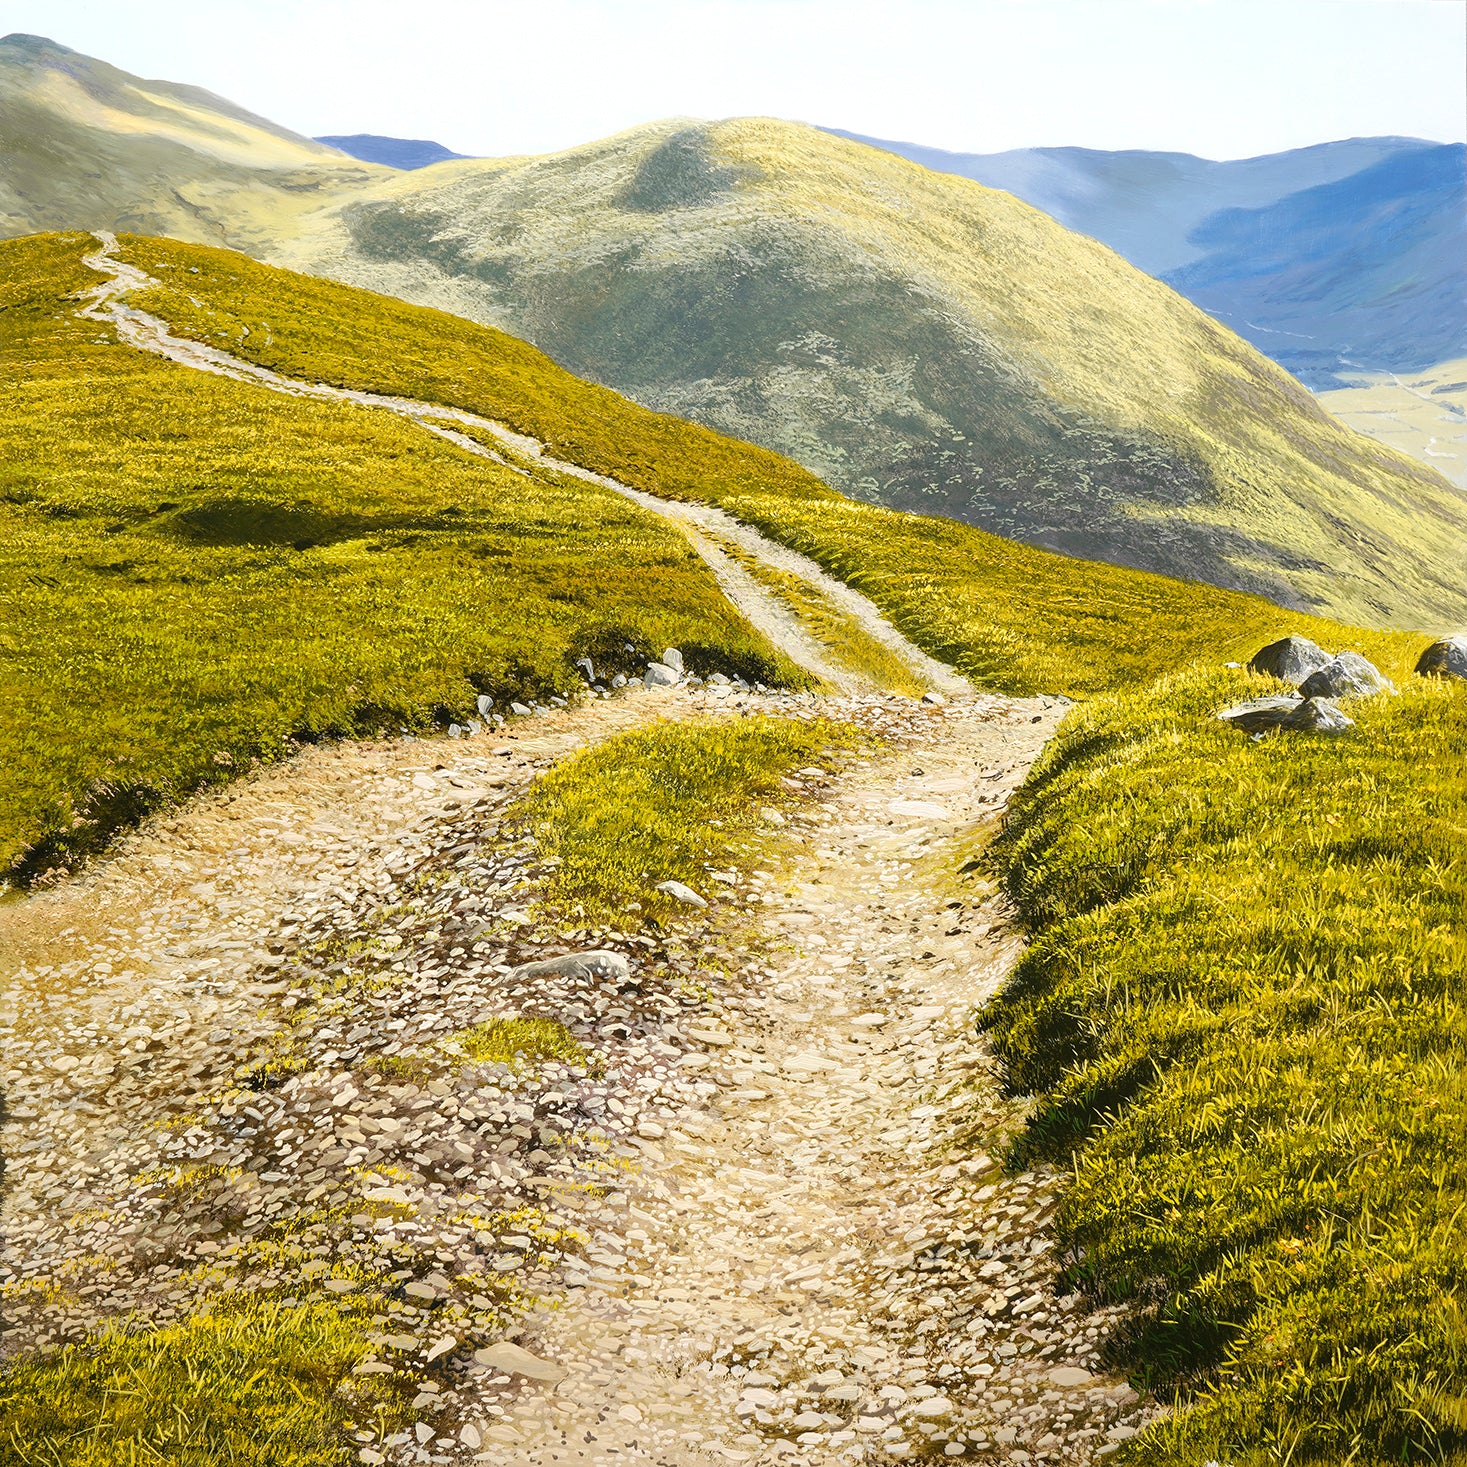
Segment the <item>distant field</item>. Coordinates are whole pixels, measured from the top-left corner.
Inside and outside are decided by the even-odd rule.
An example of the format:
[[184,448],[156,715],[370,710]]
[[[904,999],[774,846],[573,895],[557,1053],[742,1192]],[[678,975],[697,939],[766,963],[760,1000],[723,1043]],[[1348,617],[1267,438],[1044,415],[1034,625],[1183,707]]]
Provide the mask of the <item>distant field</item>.
[[1467,358],[1446,362],[1426,372],[1396,374],[1386,372],[1345,374],[1353,386],[1319,393],[1320,403],[1344,423],[1430,465],[1459,488],[1467,489]]

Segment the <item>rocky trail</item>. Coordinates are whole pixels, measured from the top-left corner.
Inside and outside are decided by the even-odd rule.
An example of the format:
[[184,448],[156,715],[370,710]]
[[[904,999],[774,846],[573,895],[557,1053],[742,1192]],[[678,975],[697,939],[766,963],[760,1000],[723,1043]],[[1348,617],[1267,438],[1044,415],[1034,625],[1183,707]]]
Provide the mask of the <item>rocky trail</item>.
[[[916,647],[884,618],[874,603],[822,569],[816,562],[766,537],[716,507],[665,500],[544,452],[544,444],[493,420],[442,405],[288,378],[211,346],[174,335],[166,322],[126,303],[127,295],[155,283],[141,270],[115,258],[116,236],[99,230],[99,247],[83,263],[107,277],[88,296],[81,315],[116,330],[123,344],[158,355],[180,365],[245,382],[288,395],[343,403],[395,413],[473,454],[513,466],[525,462],[608,489],[675,524],[706,563],[723,591],[751,624],[794,661],[844,693],[877,691],[867,678],[834,665],[788,607],[742,568],[716,541],[723,538],[770,566],[795,574],[854,619],[862,631],[902,659],[922,684],[947,691],[960,691],[968,686],[956,672]],[[508,458],[465,433],[462,428],[477,429],[501,445]]]
[[[768,693],[729,683],[634,687],[468,736],[319,745],[146,824],[84,875],[0,908],[0,1077],[10,1108],[0,1281],[0,1359],[79,1340],[110,1322],[183,1320],[204,1300],[259,1294],[301,1308],[335,1297],[367,1317],[371,1352],[353,1374],[405,1387],[409,1423],[384,1430],[364,1401],[350,1430],[363,1463],[816,1464],[940,1458],[1084,1465],[1114,1452],[1154,1410],[1102,1363],[1116,1316],[1054,1293],[1053,1174],[1007,1175],[995,1160],[1024,1110],[1001,1093],[973,1014],[1006,976],[1021,945],[998,897],[957,869],[981,849],[1063,710],[1053,701],[978,696],[894,631],[865,599],[718,511],[654,500],[570,465],[551,465],[626,493],[680,523],[742,612],[841,696]],[[709,907],[634,934],[584,927],[538,902],[549,867],[509,814],[535,776],[581,748],[657,718],[717,719],[756,713],[847,719],[877,736],[864,758],[836,753],[786,780],[787,807],[762,813],[762,866],[686,873]],[[540,446],[451,410],[290,382],[186,340],[123,301],[146,278],[114,259],[109,237],[89,262],[109,277],[84,308],[134,346],[268,387],[398,411],[476,453],[492,452],[448,424],[490,431],[521,461]],[[920,703],[874,691],[829,666],[803,626],[716,542],[808,579],[949,698]],[[572,1043],[530,1061],[493,1050],[502,1025],[554,1019]]]
[[[681,688],[643,691],[518,723],[509,734],[316,748],[132,835],[87,877],[0,910],[6,986],[0,1064],[9,1100],[3,1354],[61,1343],[129,1314],[162,1323],[219,1290],[362,1302],[375,1352],[358,1369],[409,1383],[414,1422],[385,1438],[362,1419],[355,1434],[363,1462],[589,1463],[860,1462],[935,1456],[1070,1464],[1100,1459],[1144,1419],[1145,1408],[1099,1355],[1114,1319],[1053,1295],[1052,1175],[1006,1176],[991,1158],[1022,1112],[999,1094],[972,1012],[1002,979],[1020,945],[996,898],[954,886],[954,864],[981,842],[1060,714],[1037,703],[973,696],[945,706]],[[531,900],[544,869],[502,815],[531,777],[575,749],[652,717],[807,716],[816,708],[880,734],[885,746],[842,771],[812,767],[794,778],[784,857],[767,868],[691,874],[713,903],[678,927],[628,936],[558,925]],[[557,1018],[584,1048],[577,1061],[469,1064],[465,1027],[522,1015]],[[557,955],[609,950],[627,967],[551,963]]]

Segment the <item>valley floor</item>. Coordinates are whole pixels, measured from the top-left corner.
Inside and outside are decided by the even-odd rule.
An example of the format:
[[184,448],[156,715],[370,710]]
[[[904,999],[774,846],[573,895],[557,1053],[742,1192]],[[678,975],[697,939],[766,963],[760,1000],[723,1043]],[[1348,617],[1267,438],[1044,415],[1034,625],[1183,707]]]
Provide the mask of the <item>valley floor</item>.
[[[417,1384],[409,1422],[377,1431],[362,1412],[356,1438],[365,1462],[644,1463],[885,1461],[920,1454],[1084,1464],[1130,1435],[1147,1410],[1100,1358],[1113,1319],[1052,1296],[1051,1174],[1005,1175],[989,1160],[1022,1113],[999,1093],[972,1011],[1001,983],[1020,945],[996,899],[955,880],[1058,718],[1040,703],[972,696],[940,709],[887,699],[648,691],[521,724],[510,736],[321,747],[133,837],[90,877],[0,912],[8,976],[0,1060],[13,1110],[3,1287],[8,1358],[135,1311],[155,1324],[182,1317],[212,1291],[363,1302],[376,1351],[359,1370]],[[548,926],[528,905],[536,858],[498,819],[533,775],[577,748],[657,716],[810,715],[814,703],[885,738],[843,774],[806,770],[786,867],[728,876],[711,913],[679,931],[625,938]],[[515,1013],[557,1017],[585,1048],[585,1064],[491,1069],[488,1080],[413,1068],[467,1024]],[[510,972],[514,963],[593,945],[618,946],[632,961],[630,984]]]

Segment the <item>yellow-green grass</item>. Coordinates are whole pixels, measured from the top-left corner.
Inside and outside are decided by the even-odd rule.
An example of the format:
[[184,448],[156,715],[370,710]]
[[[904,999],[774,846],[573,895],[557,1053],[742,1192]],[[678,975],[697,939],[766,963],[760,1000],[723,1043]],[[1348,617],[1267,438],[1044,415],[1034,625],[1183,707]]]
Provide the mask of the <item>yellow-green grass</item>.
[[555,1020],[543,1018],[493,1019],[457,1033],[451,1037],[469,1059],[477,1063],[496,1063],[519,1066],[552,1059],[568,1064],[585,1064],[587,1056],[583,1048],[563,1025]]
[[639,927],[645,920],[689,911],[674,899],[656,891],[657,884],[676,879],[708,898],[708,871],[746,862],[759,822],[758,806],[789,800],[779,776],[855,740],[851,727],[825,719],[792,719],[760,715],[729,721],[663,722],[619,735],[565,760],[536,781],[514,812],[534,836],[542,854],[556,861],[544,896],[564,912],[624,927]]
[[[691,667],[798,686],[808,679],[741,620],[682,536],[613,492],[544,475],[526,476],[472,456],[389,414],[295,399],[188,369],[118,345],[109,330],[77,318],[75,296],[99,281],[80,261],[92,242],[81,236],[46,236],[0,244],[0,352],[8,385],[0,407],[0,868],[21,879],[99,848],[113,829],[161,802],[279,755],[294,740],[467,719],[481,693],[506,701],[574,692],[577,655],[631,671],[669,644],[681,646]],[[343,310],[375,300],[362,294],[336,303]]]
[[0,1463],[7,1467],[307,1467],[332,1467],[355,1460],[343,1429],[350,1422],[379,1431],[402,1420],[406,1408],[380,1376],[350,1374],[370,1349],[361,1325],[340,1306],[325,1302],[297,1305],[220,1296],[182,1322],[155,1329],[110,1329],[90,1341],[12,1363],[0,1380]]
[[1074,1171],[1056,1223],[1075,1284],[1141,1306],[1125,1361],[1178,1404],[1177,1415],[1140,1437],[1124,1459],[1154,1466],[1313,1464],[1462,1461],[1467,1454],[1467,1083],[1467,685],[1416,678],[1401,695],[1345,704],[1358,726],[1339,737],[1276,734],[1254,743],[1213,716],[1225,703],[1271,687],[1242,673],[1195,671],[1101,699],[1072,715],[1017,798],[999,854],[1006,885],[1032,935],[1031,945],[985,1020],[1015,1090],[1039,1097],[1016,1161],[1041,1153]]
[[985,687],[1008,692],[1085,694],[1132,685],[1196,659],[1245,661],[1260,644],[1293,630],[1311,636],[1334,651],[1353,646],[1399,671],[1428,638],[1368,632],[1283,609],[1263,598],[1095,561],[1077,560],[995,536],[958,521],[895,511],[843,498],[790,460],[644,408],[568,374],[527,343],[450,315],[268,267],[231,252],[125,236],[123,255],[162,282],[138,300],[181,333],[217,345],[291,376],[429,400],[482,413],[546,442],[556,454],[660,496],[717,504],[865,592],[911,640]]
[[718,545],[759,583],[771,592],[796,618],[807,633],[821,646],[831,663],[845,671],[857,674],[878,688],[918,698],[929,688],[903,659],[865,630],[854,616],[841,608],[817,586],[792,572],[761,560],[730,540],[718,536]]

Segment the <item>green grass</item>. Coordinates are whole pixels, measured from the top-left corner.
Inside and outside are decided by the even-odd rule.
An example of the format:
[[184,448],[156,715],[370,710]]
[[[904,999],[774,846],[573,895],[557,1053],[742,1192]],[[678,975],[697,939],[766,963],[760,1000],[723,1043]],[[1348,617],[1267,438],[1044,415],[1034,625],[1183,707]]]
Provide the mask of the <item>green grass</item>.
[[1262,643],[1296,630],[1337,651],[1349,645],[1399,669],[1427,642],[1425,635],[1367,632],[1281,608],[1259,597],[1094,561],[1076,560],[992,535],[954,520],[904,513],[842,498],[793,461],[641,407],[562,371],[527,343],[439,312],[262,265],[228,251],[125,236],[123,256],[161,280],[138,301],[180,331],[292,376],[433,401],[482,413],[545,442],[558,455],[663,497],[711,502],[811,558],[870,597],[913,642],[984,686],[1005,692],[1083,695],[1141,683],[1196,659],[1244,661]]
[[[109,331],[76,318],[74,296],[99,281],[79,260],[92,243],[80,236],[47,236],[0,244],[0,356],[8,386],[0,405],[0,824],[0,871],[22,880],[100,849],[114,830],[161,803],[285,753],[294,741],[467,719],[480,692],[506,701],[570,693],[581,684],[573,659],[588,652],[600,666],[633,671],[668,644],[682,647],[690,667],[801,687],[809,680],[740,619],[681,535],[609,490],[519,473],[473,457],[388,414],[293,399],[173,365],[111,342]],[[345,308],[376,298],[343,294]]]
[[380,1428],[403,1419],[403,1406],[378,1376],[354,1377],[349,1372],[370,1349],[359,1325],[331,1303],[290,1306],[270,1301],[215,1301],[181,1323],[154,1330],[109,1330],[89,1342],[11,1363],[0,1381],[0,1463],[7,1467],[315,1467],[335,1467],[355,1459],[343,1433],[348,1421]]
[[477,1063],[500,1063],[517,1067],[553,1058],[572,1065],[585,1064],[587,1057],[584,1049],[560,1022],[544,1018],[492,1019],[455,1034],[452,1038],[468,1058]]
[[1073,1281],[1095,1294],[1142,1306],[1125,1362],[1180,1405],[1177,1416],[1146,1434],[1124,1458],[1153,1467],[1200,1464],[1455,1462],[1467,1454],[1467,1167],[1467,686],[1417,678],[1401,695],[1348,704],[1359,726],[1339,738],[1273,735],[1256,744],[1214,720],[1218,708],[1265,685],[1241,673],[1195,671],[1099,700],[1072,715],[1017,799],[999,853],[1006,884],[1033,941],[986,1020],[1014,1088],[1039,1100],[1015,1161],[1042,1155],[1074,1171],[1057,1222]]
[[648,917],[665,917],[690,910],[654,889],[665,880],[678,880],[709,898],[708,870],[742,863],[757,827],[759,804],[784,804],[789,796],[778,777],[856,739],[849,726],[822,719],[789,719],[760,715],[731,721],[663,722],[614,737],[566,760],[538,779],[513,813],[534,835],[542,853],[558,862],[544,895],[564,911],[622,926],[637,927]]

